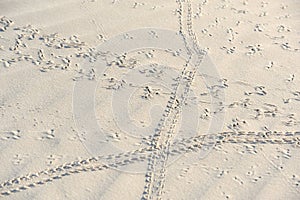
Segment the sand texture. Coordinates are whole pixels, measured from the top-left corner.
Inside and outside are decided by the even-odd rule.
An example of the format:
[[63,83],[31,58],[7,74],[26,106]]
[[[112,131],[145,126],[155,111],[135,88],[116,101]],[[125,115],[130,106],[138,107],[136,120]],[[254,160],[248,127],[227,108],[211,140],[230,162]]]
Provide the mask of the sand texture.
[[2,0],[0,4],[0,199],[26,200],[31,199],[44,200],[121,199],[220,200],[224,199],[243,200],[253,199],[300,200],[300,1],[296,0],[146,0],[32,0],[14,1]]

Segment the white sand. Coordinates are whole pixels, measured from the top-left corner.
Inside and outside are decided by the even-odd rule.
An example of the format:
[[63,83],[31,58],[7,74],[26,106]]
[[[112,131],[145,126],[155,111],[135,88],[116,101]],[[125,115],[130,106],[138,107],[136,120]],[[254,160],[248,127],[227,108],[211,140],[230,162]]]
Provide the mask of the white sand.
[[[0,198],[7,199],[232,199],[300,199],[300,117],[299,14],[300,4],[298,0],[240,1],[219,0],[181,1],[81,0],[42,1],[38,0],[8,1],[2,0],[0,5]],[[178,81],[189,56],[191,56],[182,80]],[[200,49],[205,50],[206,54],[202,60]],[[176,100],[169,98],[174,95],[177,82]],[[218,137],[209,140],[209,134]],[[160,130],[154,139],[155,129]],[[200,135],[207,135],[202,142]],[[180,29],[184,35],[179,34]]]

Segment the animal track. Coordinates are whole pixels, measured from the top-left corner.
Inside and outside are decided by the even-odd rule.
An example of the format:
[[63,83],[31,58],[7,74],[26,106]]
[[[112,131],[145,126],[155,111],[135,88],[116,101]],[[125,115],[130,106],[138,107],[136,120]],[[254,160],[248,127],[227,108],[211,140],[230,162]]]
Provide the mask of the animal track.
[[[146,182],[143,194],[141,199],[160,199],[164,186],[166,169],[166,165],[168,158],[168,154],[166,154],[166,150],[168,150],[170,146],[170,142],[173,137],[175,129],[180,113],[181,109],[185,102],[190,89],[191,84],[195,76],[195,74],[206,53],[198,47],[198,42],[195,35],[192,30],[192,20],[191,5],[189,1],[187,7],[188,11],[187,22],[187,35],[185,35],[184,31],[182,15],[183,15],[183,6],[181,1],[178,1],[179,7],[179,13],[180,33],[184,39],[187,50],[189,57],[189,59],[184,67],[172,93],[169,100],[165,112],[164,117],[159,125],[158,130],[153,136],[151,145],[160,150],[153,152],[149,162],[148,170],[146,174]],[[192,59],[197,59],[195,66],[191,65],[190,63]],[[188,44],[188,38],[186,37],[190,37],[192,41],[192,44]],[[197,53],[191,53],[195,51]]]
[[45,185],[50,182],[61,179],[64,177],[84,172],[104,170],[111,168],[117,168],[139,162],[145,162],[152,157],[154,151],[158,157],[157,159],[163,159],[165,153],[170,156],[182,155],[191,152],[197,152],[206,146],[211,145],[211,142],[207,142],[205,138],[215,138],[214,146],[222,145],[227,143],[236,144],[288,144],[300,147],[300,131],[290,132],[269,131],[267,132],[249,132],[241,131],[239,132],[224,132],[216,134],[200,135],[194,137],[181,139],[173,142],[169,149],[164,149],[164,154],[161,153],[161,149],[159,149],[152,147],[143,148],[127,152],[102,156],[93,157],[72,162],[63,164],[56,167],[29,174],[11,179],[0,184],[0,193],[2,196],[6,196],[36,187],[40,185]]
[[[6,196],[55,181],[71,175],[84,172],[99,171],[112,168],[116,169],[139,162],[148,162],[148,169],[145,180],[145,189],[142,195],[143,199],[160,199],[163,193],[168,161],[169,157],[194,152],[198,152],[206,146],[220,146],[228,144],[247,144],[247,151],[256,153],[256,149],[251,148],[256,145],[276,144],[300,146],[300,131],[284,132],[270,131],[266,125],[263,132],[242,132],[244,121],[235,120],[227,127],[233,131],[214,134],[204,135],[172,141],[177,122],[180,116],[180,112],[187,96],[196,71],[206,52],[199,48],[197,39],[193,30],[192,18],[201,18],[201,6],[198,12],[193,16],[191,2],[187,0],[176,0],[179,7],[176,11],[179,15],[179,32],[185,43],[189,57],[180,77],[177,81],[164,113],[164,117],[160,122],[158,130],[154,136],[144,139],[148,147],[118,154],[99,156],[63,164],[53,168],[9,180],[0,184],[0,196]],[[93,48],[89,48],[75,35],[68,38],[62,38],[56,34],[42,35],[38,29],[30,25],[26,26],[13,28],[17,36],[9,48],[10,53],[14,53],[14,57],[0,59],[3,66],[7,68],[20,61],[25,61],[41,67],[39,71],[44,72],[55,69],[67,70],[72,67],[77,58],[84,59],[94,62],[102,55]],[[243,94],[250,98],[231,104],[229,108],[239,107],[248,108],[256,105],[250,97],[255,96],[264,97],[269,95],[271,89],[262,85],[254,86],[252,91],[247,91]],[[237,30],[240,20],[235,27],[227,29],[227,38],[231,45],[222,45],[224,50],[230,55],[236,55],[241,48],[234,43],[239,39]],[[256,115],[255,119],[265,117],[274,118],[280,114],[276,107],[269,107],[255,108]],[[249,43],[246,47],[245,54],[251,56],[261,55],[263,51],[269,45]],[[108,64],[121,68],[129,68],[137,64],[134,60],[127,60],[122,55]],[[107,77],[107,89],[114,90],[120,89],[127,84],[125,80],[119,80]],[[48,55],[44,48],[49,48],[60,51],[65,49],[74,48],[77,53],[64,56]],[[22,136],[20,131],[9,131],[0,134],[0,140],[19,140]],[[5,32],[13,27],[13,21],[5,17],[0,17],[0,32]],[[283,125],[292,128],[300,123],[294,116],[285,116],[282,122]],[[284,50],[296,52],[297,50],[288,40],[274,43]],[[83,77],[92,80],[97,79],[95,71],[84,72],[79,69],[79,77],[72,79],[75,81]],[[26,52],[32,40],[38,40],[42,43],[34,54],[30,55]],[[154,68],[140,72],[148,76],[161,77],[163,70],[158,71]],[[262,35],[269,30],[263,23],[254,25],[252,29]],[[41,134],[40,140],[55,140],[55,134],[52,130]],[[283,101],[287,105],[299,100],[299,95],[295,93],[292,97],[287,96]],[[152,98],[156,91],[146,88],[143,98],[148,99]],[[280,25],[277,29],[278,33],[291,32],[291,28],[285,25]],[[276,61],[270,61],[266,68],[270,71],[279,66]],[[210,119],[213,110],[205,109],[202,119]],[[292,179],[295,186],[299,188],[300,181],[298,176],[293,175]],[[290,84],[294,83],[297,77],[293,73],[286,81]],[[50,154],[47,163],[53,167],[54,158]],[[238,14],[245,14],[249,11],[232,8]],[[243,184],[241,177],[235,175],[234,179],[238,184]],[[282,151],[282,156],[287,159],[291,156],[288,152]],[[202,32],[211,37],[213,33],[204,28]],[[12,161],[18,165],[21,161],[19,155]],[[253,181],[258,182],[263,178],[260,176],[253,176]],[[154,55],[149,51],[143,53],[149,59]],[[195,66],[190,65],[191,59],[195,59],[199,62]],[[260,18],[265,16],[269,13],[265,12],[260,13]],[[220,25],[217,17],[213,26]],[[132,39],[130,35],[124,35],[124,39]],[[174,51],[174,56],[180,55],[180,51]],[[228,198],[232,196],[224,192],[224,197]],[[149,32],[154,37],[158,37],[155,32]],[[135,3],[134,7],[138,8],[139,3]],[[0,50],[5,49],[0,44]],[[214,142],[210,144],[206,139]],[[76,71],[79,65],[75,64]],[[99,40],[104,38],[101,34]],[[203,5],[208,2],[204,1]]]
[[0,133],[2,141],[3,140],[17,140],[21,138],[20,133],[21,131],[19,130],[15,130],[17,131],[8,131]]

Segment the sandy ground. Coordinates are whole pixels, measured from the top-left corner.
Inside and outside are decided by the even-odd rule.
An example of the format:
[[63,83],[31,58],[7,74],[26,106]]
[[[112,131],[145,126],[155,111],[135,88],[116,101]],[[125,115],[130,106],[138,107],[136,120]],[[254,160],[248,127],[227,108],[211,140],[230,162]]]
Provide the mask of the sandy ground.
[[152,0],[145,1],[117,0],[30,0],[16,1],[1,0],[0,6],[0,198],[7,199],[209,199],[300,199],[300,75],[299,54],[300,2],[296,0],[243,1],[237,0],[164,1]]

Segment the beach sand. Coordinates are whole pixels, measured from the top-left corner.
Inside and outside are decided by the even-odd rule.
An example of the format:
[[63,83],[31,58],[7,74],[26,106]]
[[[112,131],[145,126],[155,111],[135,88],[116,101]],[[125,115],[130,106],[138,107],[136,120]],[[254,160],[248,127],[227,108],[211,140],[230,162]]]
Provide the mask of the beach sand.
[[296,0],[251,1],[209,0],[136,1],[126,0],[39,0],[10,1],[2,0],[0,7],[0,198],[7,199],[175,199],[292,199],[300,199],[300,71],[299,60],[300,2]]

